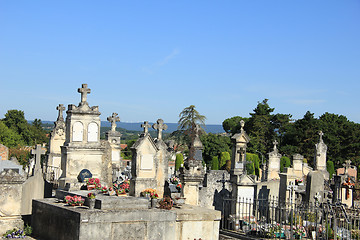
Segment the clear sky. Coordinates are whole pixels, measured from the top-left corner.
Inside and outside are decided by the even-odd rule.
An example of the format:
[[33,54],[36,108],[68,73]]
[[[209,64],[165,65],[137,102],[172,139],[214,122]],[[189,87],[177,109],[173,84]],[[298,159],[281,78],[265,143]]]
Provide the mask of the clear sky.
[[207,124],[221,124],[224,119],[235,116],[248,117],[259,101],[268,98],[270,106],[275,108],[276,113],[292,114],[294,119],[302,118],[308,109],[317,117],[327,112],[345,115],[349,120],[360,123],[360,0],[290,0],[164,1],[80,1],[9,1],[0,0],[0,119],[10,109],[23,110],[28,121],[36,118],[53,121],[57,118],[56,105],[79,104],[80,95],[76,90],[85,82],[92,91],[87,100],[91,106],[98,105],[102,121],[116,111],[124,122],[152,121],[161,118],[166,122],[176,122],[182,109],[193,104],[199,112],[207,117]]

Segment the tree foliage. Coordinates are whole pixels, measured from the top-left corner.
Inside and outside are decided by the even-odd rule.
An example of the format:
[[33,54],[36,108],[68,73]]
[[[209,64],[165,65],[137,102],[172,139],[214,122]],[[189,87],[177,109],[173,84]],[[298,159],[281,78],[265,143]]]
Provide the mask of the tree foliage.
[[291,161],[289,157],[283,156],[282,158],[281,156],[280,163],[280,172],[284,172],[284,169],[290,167],[291,165]]
[[181,153],[177,153],[176,156],[175,165],[175,169],[177,172],[183,163],[184,165],[184,161],[183,154]]
[[212,160],[212,157],[217,156],[219,157],[222,152],[230,152],[231,144],[230,138],[225,136],[210,133],[208,134],[203,134],[203,135],[199,137],[204,147],[203,153],[203,157],[206,163],[206,164],[210,164]]
[[246,153],[246,161],[250,163],[247,163],[247,170],[248,174],[252,174],[258,176],[260,175],[260,160],[257,154],[250,153]]
[[266,98],[263,101],[258,103],[248,119],[244,117],[237,116],[226,119],[223,123],[223,127],[226,132],[233,134],[239,131],[240,127],[240,120],[245,120],[245,130],[252,140],[248,145],[248,152],[254,152],[258,151],[265,155],[272,150],[275,138],[279,143],[278,148],[280,153],[284,156],[289,157],[297,153],[301,154],[308,160],[308,164],[313,168],[315,165],[314,158],[315,146],[319,141],[319,131],[324,132],[323,140],[328,147],[327,156],[327,160],[333,162],[335,169],[342,166],[346,159],[350,159],[354,165],[359,167],[360,163],[360,124],[349,121],[345,116],[329,113],[325,113],[317,118],[308,110],[303,117],[303,118],[293,121],[290,114],[273,114],[274,108],[270,107]]
[[231,157],[229,152],[221,152],[220,159],[219,167],[221,168],[225,167],[223,166],[227,164],[225,163],[229,160],[231,160]]
[[332,178],[335,173],[335,169],[334,164],[332,161],[327,161],[326,164],[327,170],[329,173],[330,180]]
[[219,170],[219,160],[217,156],[213,156],[212,158],[211,169],[214,170]]

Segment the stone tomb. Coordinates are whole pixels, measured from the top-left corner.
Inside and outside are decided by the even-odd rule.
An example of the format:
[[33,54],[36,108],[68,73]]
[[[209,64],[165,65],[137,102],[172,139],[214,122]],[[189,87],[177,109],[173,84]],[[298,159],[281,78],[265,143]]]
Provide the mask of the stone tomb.
[[[73,240],[77,239],[86,240],[90,239],[94,240],[101,239],[128,239],[169,240],[198,239],[217,240],[219,236],[219,225],[222,214],[218,211],[212,210],[189,205],[182,205],[181,208],[174,208],[170,210],[165,210],[154,208],[148,208],[149,200],[145,198],[138,198],[130,196],[106,196],[98,193],[94,211],[90,210],[86,207],[74,207],[68,206],[54,198],[33,201],[32,225],[34,234],[41,239],[56,240]],[[58,191],[57,195],[61,200],[65,194],[86,196],[89,191],[78,191],[70,193]]]
[[138,197],[142,191],[147,188],[151,188],[155,189],[160,197],[163,196],[165,180],[168,174],[167,172],[168,168],[168,159],[169,155],[166,144],[162,140],[161,131],[167,128],[162,119],[158,119],[157,124],[153,126],[158,132],[158,137],[155,142],[148,132],[148,128],[152,126],[146,121],[142,125],[144,132],[137,141],[133,144],[132,148],[133,154],[131,171],[132,177],[130,187],[130,195]]
[[22,210],[21,204],[22,200],[22,186],[26,179],[16,171],[12,169],[8,169],[0,172],[0,235],[4,234],[8,230],[15,228],[23,228],[24,223],[21,218]]

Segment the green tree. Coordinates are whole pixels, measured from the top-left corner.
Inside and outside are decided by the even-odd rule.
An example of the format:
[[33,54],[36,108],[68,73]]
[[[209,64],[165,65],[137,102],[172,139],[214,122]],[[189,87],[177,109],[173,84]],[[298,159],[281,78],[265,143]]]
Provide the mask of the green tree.
[[10,148],[15,147],[18,145],[22,145],[24,144],[21,137],[17,132],[12,129],[9,129],[0,119],[0,143]]
[[204,147],[203,153],[203,157],[207,165],[211,164],[212,158],[212,157],[217,156],[221,156],[219,155],[223,152],[230,152],[231,143],[230,138],[225,136],[210,133],[208,134],[204,134],[200,136],[200,139]]
[[202,115],[196,110],[194,105],[190,105],[189,107],[184,108],[180,114],[179,113],[178,129],[180,130],[184,130],[186,134],[190,136],[190,140],[192,141],[195,136],[196,132],[195,133],[196,127],[197,125],[201,126],[205,126],[205,122],[206,118],[204,115]]
[[284,168],[287,168],[291,166],[291,161],[289,157],[283,156],[282,158],[281,156],[280,163],[280,172],[284,172]]
[[223,168],[227,161],[232,159],[231,158],[231,157],[229,152],[221,152],[220,159],[220,168]]
[[331,179],[333,176],[335,172],[334,163],[331,161],[327,161],[326,164],[327,170],[329,173],[329,178]]
[[184,164],[183,154],[181,153],[177,153],[176,155],[175,166],[175,170],[178,171],[182,164]]
[[219,170],[219,160],[217,156],[213,156],[212,158],[211,169],[214,170]]
[[240,131],[241,127],[240,125],[240,121],[242,120],[245,122],[245,126],[247,122],[248,122],[249,118],[244,118],[239,116],[235,116],[224,120],[222,124],[224,130],[228,133],[234,134]]
[[[249,168],[252,172],[251,174],[258,176],[260,175],[260,170],[259,172],[260,166],[260,160],[257,154],[250,153],[246,153],[246,161],[250,162],[251,163],[247,163],[251,165]],[[250,174],[249,171],[248,173]]]
[[30,128],[30,126],[26,120],[24,116],[24,112],[19,110],[8,110],[3,121],[7,127],[13,130],[19,134],[22,138],[25,144],[27,145],[31,145],[33,144],[32,135]]

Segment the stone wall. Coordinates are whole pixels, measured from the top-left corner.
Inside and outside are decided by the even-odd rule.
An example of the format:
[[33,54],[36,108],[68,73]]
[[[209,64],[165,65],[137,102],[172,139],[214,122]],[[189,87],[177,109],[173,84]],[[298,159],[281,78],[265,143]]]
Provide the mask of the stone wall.
[[208,208],[212,209],[221,210],[222,206],[222,200],[227,193],[230,196],[232,189],[231,183],[225,181],[225,189],[223,189],[223,184],[220,182],[216,182],[223,179],[223,175],[226,181],[230,181],[230,174],[225,170],[211,170],[206,173],[204,180],[203,185],[199,192],[199,206]]

